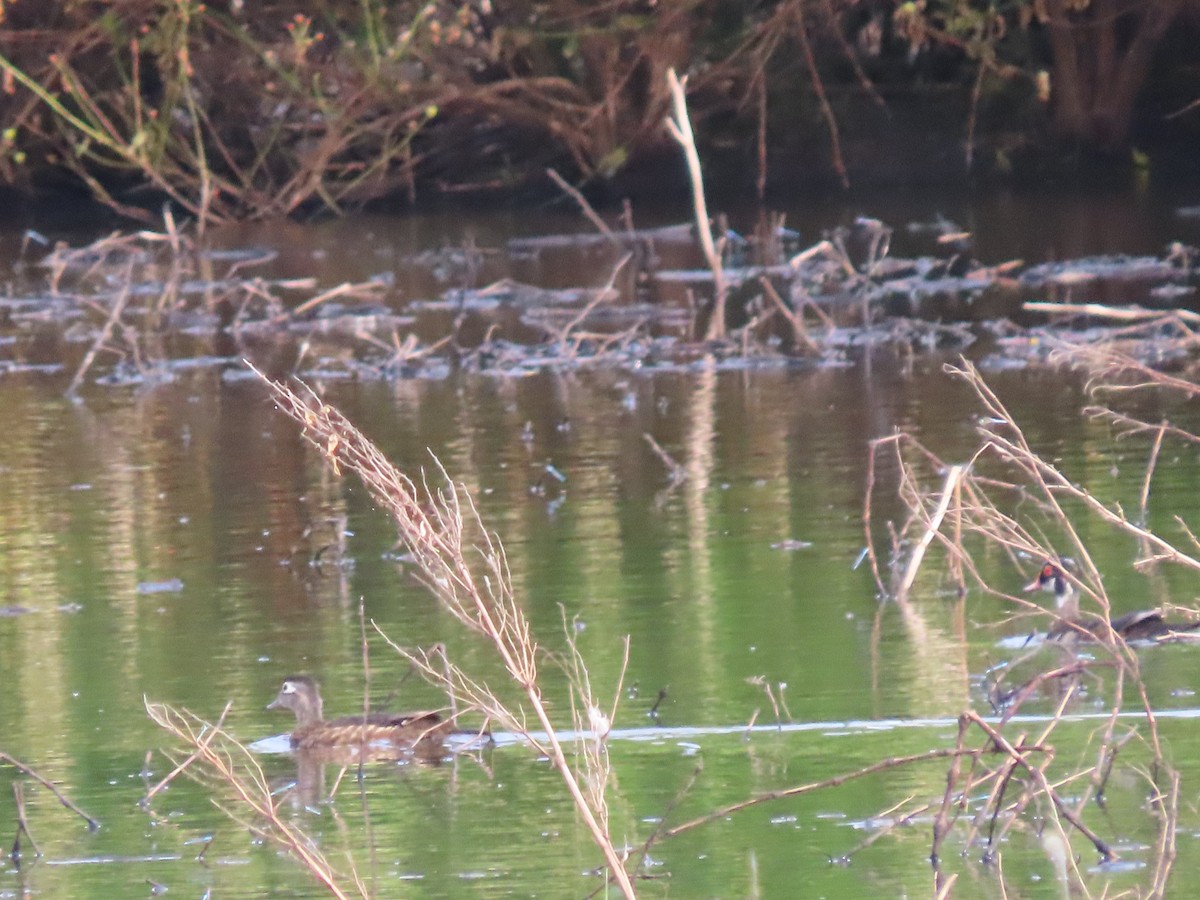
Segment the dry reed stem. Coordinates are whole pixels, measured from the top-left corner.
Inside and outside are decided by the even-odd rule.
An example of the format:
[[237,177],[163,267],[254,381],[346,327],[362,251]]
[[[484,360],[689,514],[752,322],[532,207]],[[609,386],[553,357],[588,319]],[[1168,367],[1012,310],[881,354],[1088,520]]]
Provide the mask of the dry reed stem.
[[579,190],[571,185],[553,168],[546,168],[546,173],[556,186],[574,200],[584,215],[597,229],[600,233],[614,243],[619,245],[620,241]]
[[1096,574],[1083,542],[1069,527],[1070,519],[1059,502],[1058,497],[1069,497],[1079,501],[1105,522],[1127,532],[1155,549],[1160,557],[1200,571],[1200,559],[1181,552],[1169,542],[1147,529],[1129,521],[1122,513],[1113,510],[1098,500],[1088,491],[1072,483],[1053,465],[1044,460],[1032,450],[1004,406],[986,384],[974,366],[964,362],[961,368],[948,366],[947,371],[962,378],[983,402],[990,415],[1003,423],[1003,427],[987,430],[985,439],[986,444],[1000,460],[1011,463],[1026,474],[1038,489],[1043,502],[1052,510],[1057,520],[1066,526],[1072,538],[1076,555],[1088,562],[1089,572]]
[[768,277],[763,276],[759,279],[765,295],[790,325],[792,331],[794,346],[803,347],[812,353],[819,355],[822,348],[810,337],[804,323],[803,310],[797,311],[789,307],[784,301]]
[[121,289],[113,303],[105,322],[75,373],[65,393],[67,397],[73,397],[94,362],[98,354],[108,341],[130,297],[133,284],[132,274],[134,263],[131,257],[127,263],[125,273],[120,281]]
[[1173,770],[1170,774],[1170,783],[1166,794],[1156,788],[1156,794],[1152,801],[1160,816],[1159,842],[1156,848],[1154,876],[1148,897],[1157,898],[1166,896],[1167,885],[1177,853],[1176,836],[1181,775]]
[[[1168,318],[1161,310],[1154,310],[1134,305],[1117,307],[1096,303],[1073,303],[1042,301],[1026,301],[1022,308],[1027,311],[1056,315],[1077,315],[1128,322],[1151,322],[1157,324]],[[1175,310],[1170,314],[1181,321],[1200,324],[1200,314],[1187,310]]]
[[[803,3],[791,3],[784,6],[791,11],[794,21],[794,33],[799,42],[808,72],[811,86],[816,96],[829,133],[833,165],[843,188],[849,190],[850,183],[842,152],[839,126],[820,73],[814,49],[808,35],[808,27],[804,19]],[[836,26],[833,31],[841,31]]]
[[[1188,396],[1200,395],[1200,385],[1192,381],[1154,369],[1143,361],[1110,345],[1082,346],[1060,342],[1060,348],[1056,352],[1056,357],[1092,373],[1091,389],[1095,392],[1115,394],[1125,393],[1149,387],[1160,387],[1178,391]],[[1133,375],[1143,380],[1130,384],[1121,382]]]
[[632,257],[632,253],[627,252],[621,256],[614,266],[605,285],[594,293],[594,294],[579,312],[558,332],[557,342],[566,345],[573,344],[569,353],[573,356],[578,350],[579,343],[587,337],[581,334],[572,341],[572,334],[591,314],[596,307],[612,299],[617,276]]
[[965,470],[962,465],[953,465],[948,470],[940,499],[925,531],[917,543],[896,592],[895,597],[897,601],[907,600],[908,593],[916,577],[919,567],[930,544],[939,530],[952,500],[956,494],[958,484]]
[[[170,775],[146,796],[147,800],[169,780],[200,763],[234,794],[241,807],[250,811],[254,817],[246,822],[233,810],[224,810],[236,821],[242,821],[256,832],[275,841],[301,862],[335,897],[346,898],[352,895],[339,885],[339,878],[316,844],[299,829],[279,816],[278,807],[265,776],[254,755],[243,745],[221,728],[186,711],[147,700],[145,704],[148,715],[155,723],[192,750],[185,762],[176,766]],[[355,873],[353,878],[358,896],[367,897],[365,888]]]
[[702,251],[713,275],[714,289],[713,311],[708,326],[706,338],[712,341],[725,338],[725,313],[727,288],[721,260],[712,236],[712,228],[706,202],[700,161],[688,113],[684,88],[685,80],[681,80],[672,67],[666,72],[672,103],[672,116],[666,120],[667,129],[683,149],[690,180],[695,222]]
[[968,724],[965,719],[960,717],[952,762],[947,772],[945,789],[940,809],[935,817],[932,829],[932,841],[930,858],[934,866],[938,865],[940,846],[951,825],[950,812],[956,788],[962,761]]
[[355,283],[345,282],[322,292],[297,306],[283,316],[276,319],[274,325],[282,319],[299,317],[326,302],[335,299],[348,297],[352,299],[374,299],[386,290],[382,284],[370,281]]
[[1088,418],[1106,420],[1112,425],[1121,428],[1116,436],[1118,440],[1145,432],[1155,432],[1162,431],[1166,435],[1194,444],[1200,444],[1200,437],[1184,429],[1172,425],[1168,422],[1148,423],[1106,407],[1098,406],[1088,406],[1083,409],[1082,414]]
[[[267,385],[279,408],[301,425],[303,436],[319,449],[336,474],[344,467],[360,478],[376,502],[390,514],[422,580],[443,607],[464,626],[489,640],[515,684],[519,687],[545,735],[540,749],[560,774],[584,823],[604,856],[611,877],[626,898],[635,894],[622,858],[603,824],[603,809],[594,808],[586,790],[587,772],[582,776],[573,769],[560,742],[541,691],[538,668],[539,651],[526,618],[513,593],[506,556],[500,541],[485,529],[467,491],[451,481],[435,457],[434,465],[444,484],[435,490],[425,481],[419,494],[414,483],[387,460],[376,446],[334,407],[321,401],[310,389],[304,398],[282,383],[270,380],[254,369]],[[456,677],[454,687],[465,692],[459,697],[483,701],[484,712],[508,723],[518,719],[491,691],[462,674]],[[437,680],[442,661],[420,652],[406,655]]]
[[[1029,446],[1015,421],[973,368],[965,364],[963,368],[946,367],[950,373],[964,378],[980,399],[988,414],[980,429],[982,443],[974,458],[991,457],[1015,468],[1024,480],[996,483],[1007,491],[1026,486],[1021,496],[1034,502],[1067,537],[1068,543],[1088,577],[1085,583],[1068,571],[1068,577],[1100,606],[1103,621],[1108,622],[1110,609],[1099,575],[1060,498],[1071,498],[1109,522],[1145,541],[1157,550],[1159,557],[1181,561],[1186,555],[1146,529],[1129,522],[1119,510],[1115,512],[1069,481],[1056,467],[1040,458]],[[1045,541],[1033,538],[1021,525],[1002,513],[988,497],[981,480],[971,475],[962,482],[966,503],[963,520],[964,531],[1006,548],[1038,558],[1054,558]],[[1157,759],[1162,760],[1156,721],[1138,672],[1140,662],[1125,642],[1109,628],[1099,641],[1132,677],[1145,713],[1151,743]],[[929,502],[919,487],[913,469],[898,455],[901,471],[901,494],[915,515]],[[978,583],[986,587],[961,543],[961,536],[952,541],[941,534],[937,535],[945,549],[966,565]],[[930,456],[916,442],[908,438],[902,443]],[[1056,614],[1063,626],[1080,630],[1078,626]],[[1036,608],[1019,597],[1010,600]],[[898,454],[902,444],[895,443]]]
[[142,801],[146,804],[170,784],[176,777],[187,769],[191,764],[204,755],[212,741],[221,733],[224,722],[232,706],[232,702],[228,702],[224,708],[215,725],[203,731],[193,751],[183,762],[176,765],[169,773],[147,792]]
[[629,660],[630,640],[627,635],[624,640],[622,663],[609,708],[605,712],[593,690],[589,673],[577,643],[575,621],[567,621],[565,609],[562,609],[563,626],[568,648],[568,656],[562,667],[573,688],[570,695],[577,754],[584,760],[585,784],[588,799],[606,833],[611,835],[607,797],[612,771],[608,753],[607,741],[617,714]]

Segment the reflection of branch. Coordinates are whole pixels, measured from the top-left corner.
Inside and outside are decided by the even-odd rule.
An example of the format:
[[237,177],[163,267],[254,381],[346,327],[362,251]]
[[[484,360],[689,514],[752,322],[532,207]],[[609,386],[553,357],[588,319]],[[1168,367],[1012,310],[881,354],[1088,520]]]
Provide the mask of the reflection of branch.
[[[916,763],[940,759],[951,759],[962,756],[977,759],[987,751],[981,748],[955,748],[932,749],[921,753],[898,757],[890,757],[852,772],[834,776],[824,780],[760,794],[745,800],[723,806],[704,815],[666,830],[663,836],[670,837],[726,817],[736,812],[765,803],[803,795],[824,789],[841,785],[878,772]],[[1019,753],[1037,752],[1046,754],[1048,747],[1020,745]]]
[[647,432],[642,435],[651,449],[667,469],[671,486],[679,484],[687,479],[687,470],[660,446],[651,434]]
[[26,836],[33,848],[35,857],[40,857],[42,854],[28,826],[23,786],[22,781],[12,781],[12,788],[17,817],[17,830],[9,856],[13,863],[19,867],[22,856],[21,841],[22,835]]
[[696,766],[685,784],[679,789],[658,818],[654,829],[638,851],[639,857],[638,864],[632,868],[639,872],[643,867],[645,859],[653,845],[663,836],[666,823],[670,816],[688,794],[690,794],[703,770],[703,763]]

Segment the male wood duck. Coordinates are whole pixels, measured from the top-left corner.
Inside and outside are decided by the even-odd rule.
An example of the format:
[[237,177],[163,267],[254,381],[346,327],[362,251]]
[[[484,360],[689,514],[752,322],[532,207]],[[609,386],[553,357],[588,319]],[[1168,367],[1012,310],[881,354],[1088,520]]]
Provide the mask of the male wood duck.
[[451,722],[444,720],[437,712],[417,712],[404,714],[378,713],[343,717],[328,721],[323,720],[323,705],[317,683],[307,675],[294,675],[285,679],[277,697],[266,709],[290,709],[296,714],[297,726],[290,736],[291,747],[298,749],[321,749],[386,744],[398,749],[424,747],[440,743],[451,730]]
[[[1023,589],[1027,592],[1042,591],[1054,594],[1060,619],[1047,632],[1046,640],[1063,640],[1073,636],[1083,640],[1102,640],[1106,633],[1106,621],[1098,616],[1080,616],[1077,590],[1056,562],[1046,561],[1035,579]],[[1167,640],[1200,629],[1200,622],[1167,622],[1157,610],[1142,610],[1124,614],[1111,621],[1111,628],[1127,642]]]

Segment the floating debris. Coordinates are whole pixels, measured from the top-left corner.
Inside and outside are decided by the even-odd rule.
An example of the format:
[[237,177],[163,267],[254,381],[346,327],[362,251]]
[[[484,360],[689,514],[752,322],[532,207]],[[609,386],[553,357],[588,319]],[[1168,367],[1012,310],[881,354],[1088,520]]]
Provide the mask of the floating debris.
[[[313,278],[268,278],[246,273],[275,259],[277,251],[254,247],[210,251],[179,231],[113,234],[83,247],[56,246],[25,273],[31,280],[0,300],[0,375],[72,376],[69,395],[85,384],[143,390],[172,381],[187,369],[217,369],[224,381],[240,380],[241,358],[262,359],[314,380],[442,380],[457,370],[519,378],[538,371],[589,368],[677,371],[847,366],[884,346],[911,354],[960,353],[983,337],[989,344],[982,365],[993,370],[1049,361],[1059,338],[1076,343],[1103,339],[1113,322],[1147,322],[1142,344],[1123,331],[1140,357],[1170,360],[1191,352],[1177,341],[1150,342],[1171,332],[1162,315],[1191,321],[1192,309],[1168,309],[1196,297],[1193,264],[1200,252],[1177,241],[1158,256],[1104,256],[1026,266],[1018,259],[987,266],[969,256],[970,235],[941,215],[930,223],[910,223],[907,232],[934,235],[935,255],[901,258],[890,255],[892,228],[866,216],[799,251],[799,235],[773,221],[744,236],[720,224],[726,243],[721,276],[727,292],[727,339],[703,341],[714,280],[690,222],[651,229],[515,238],[499,249],[470,246],[421,253],[362,282],[323,287]],[[48,330],[57,332],[64,361],[35,358]],[[577,284],[550,285],[566,273]],[[431,292],[411,293],[415,278]],[[234,353],[224,349],[230,339],[240,342]]]
[[139,582],[136,589],[138,594],[178,593],[184,589],[184,585],[183,581],[177,578],[160,581]]

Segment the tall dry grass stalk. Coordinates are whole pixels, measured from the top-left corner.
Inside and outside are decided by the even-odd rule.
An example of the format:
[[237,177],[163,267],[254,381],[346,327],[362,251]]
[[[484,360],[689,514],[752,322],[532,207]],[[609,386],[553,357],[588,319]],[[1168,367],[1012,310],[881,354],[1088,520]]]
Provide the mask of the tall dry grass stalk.
[[593,694],[579,650],[570,640],[566,668],[574,685],[578,718],[594,723],[577,769],[559,739],[539,683],[541,651],[515,595],[503,546],[483,525],[467,491],[453,482],[435,458],[440,487],[423,480],[420,488],[385,458],[379,449],[336,409],[309,390],[303,395],[260,374],[281,409],[300,425],[304,436],[317,448],[336,472],[346,469],[361,478],[375,501],[391,515],[420,578],[446,611],[471,631],[485,638],[497,653],[514,684],[518,687],[541,734],[533,735],[527,710],[503,701],[488,685],[475,679],[434,651],[406,650],[388,641],[454,697],[460,706],[471,706],[524,738],[558,770],[578,812],[603,855],[612,880],[626,898],[635,896],[631,879],[609,833],[605,787],[609,779],[604,741],[616,704],[607,713]]

